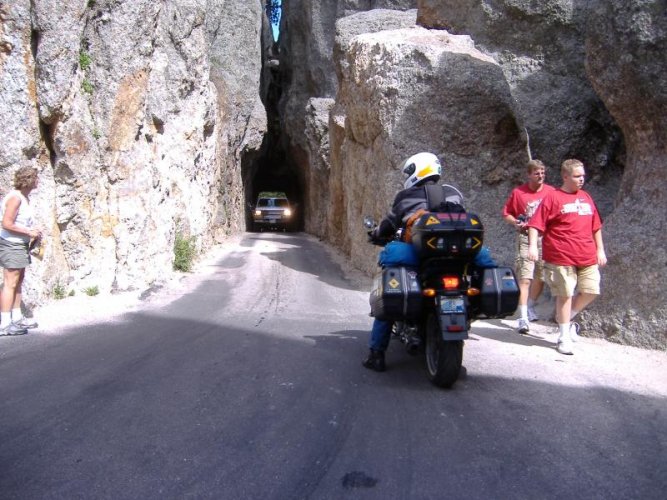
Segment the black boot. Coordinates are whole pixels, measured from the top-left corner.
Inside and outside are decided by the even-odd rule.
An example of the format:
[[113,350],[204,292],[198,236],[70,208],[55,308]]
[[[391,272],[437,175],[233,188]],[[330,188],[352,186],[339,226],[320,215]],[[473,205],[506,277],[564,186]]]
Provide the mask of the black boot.
[[385,352],[371,349],[369,353],[368,358],[362,363],[364,367],[378,372],[382,372],[386,370],[384,354]]

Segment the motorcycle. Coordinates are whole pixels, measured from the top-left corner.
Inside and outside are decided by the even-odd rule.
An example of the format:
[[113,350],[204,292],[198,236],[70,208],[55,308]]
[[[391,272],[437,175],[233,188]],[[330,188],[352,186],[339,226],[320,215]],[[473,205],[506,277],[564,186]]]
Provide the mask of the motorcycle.
[[391,246],[414,253],[415,259],[382,262],[382,271],[376,276],[370,298],[371,315],[382,320],[393,321],[392,334],[405,344],[408,353],[412,355],[424,354],[427,377],[436,386],[450,389],[459,378],[462,366],[464,342],[468,337],[472,321],[479,318],[503,318],[514,313],[518,305],[519,289],[513,270],[508,267],[497,267],[483,243],[483,226],[478,216],[468,212],[427,212],[417,218],[407,231],[400,230],[390,239],[379,239],[371,237],[377,224],[370,216],[363,219],[372,244],[385,247],[381,255]]

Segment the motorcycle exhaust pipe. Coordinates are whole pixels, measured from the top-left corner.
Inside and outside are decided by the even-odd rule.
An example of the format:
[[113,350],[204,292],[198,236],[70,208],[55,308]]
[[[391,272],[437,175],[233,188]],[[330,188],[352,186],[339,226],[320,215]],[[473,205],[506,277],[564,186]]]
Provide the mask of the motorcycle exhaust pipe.
[[419,352],[421,344],[420,339],[416,338],[410,338],[406,343],[406,349],[407,353],[413,356],[417,355]]

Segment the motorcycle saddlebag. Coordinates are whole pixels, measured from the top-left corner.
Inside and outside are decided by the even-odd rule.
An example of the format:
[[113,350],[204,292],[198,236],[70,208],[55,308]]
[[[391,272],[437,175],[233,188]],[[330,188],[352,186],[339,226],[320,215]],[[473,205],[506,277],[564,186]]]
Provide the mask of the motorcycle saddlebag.
[[472,259],[482,249],[483,239],[483,226],[478,216],[474,213],[462,212],[428,212],[415,221],[411,229],[411,235],[412,242],[421,258],[439,257],[452,258],[467,258]]
[[488,268],[483,270],[480,299],[480,310],[487,318],[502,318],[514,314],[518,305],[519,297],[519,288],[513,270],[508,267],[498,267],[496,268]]
[[416,319],[420,315],[422,304],[422,293],[416,269],[402,266],[384,268],[375,278],[369,300],[371,308],[371,315],[377,319],[391,321],[411,319]]

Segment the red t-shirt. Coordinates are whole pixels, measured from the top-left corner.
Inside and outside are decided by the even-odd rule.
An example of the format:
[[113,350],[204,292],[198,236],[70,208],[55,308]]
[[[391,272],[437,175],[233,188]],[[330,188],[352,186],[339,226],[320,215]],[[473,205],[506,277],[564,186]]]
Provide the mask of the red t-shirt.
[[544,197],[555,189],[552,185],[543,184],[542,190],[537,191],[533,191],[529,188],[529,184],[526,183],[512,190],[503,208],[503,217],[510,215],[516,218],[521,215],[525,215],[529,219],[535,211]]
[[543,233],[542,250],[542,256],[545,262],[558,265],[586,266],[597,264],[597,247],[592,235],[602,227],[602,222],[594,202],[589,194],[581,189],[575,193],[568,193],[560,189],[556,189],[543,199],[538,209],[530,220],[527,226],[536,228]]

